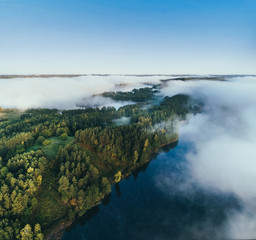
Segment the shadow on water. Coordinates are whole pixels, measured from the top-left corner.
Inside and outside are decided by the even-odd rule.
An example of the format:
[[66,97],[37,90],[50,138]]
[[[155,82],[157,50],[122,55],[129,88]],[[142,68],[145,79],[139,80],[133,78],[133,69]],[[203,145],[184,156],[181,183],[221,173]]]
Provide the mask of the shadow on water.
[[231,212],[240,208],[239,203],[235,197],[230,194],[222,194],[206,190],[189,182],[186,172],[186,161],[184,156],[191,147],[188,143],[179,143],[177,147],[171,150],[177,143],[162,149],[163,152],[157,155],[156,159],[145,165],[133,172],[131,176],[112,187],[112,194],[107,197],[100,206],[95,207],[89,211],[82,217],[76,220],[72,226],[64,235],[64,240],[80,240],[84,239],[89,240],[99,239],[110,240],[126,240],[135,239],[142,240],[146,239],[161,240],[181,240],[194,239],[201,240],[225,238],[225,222]]
[[[131,175],[133,176],[134,180],[136,180],[139,175],[140,172],[145,172],[149,165],[149,162],[147,163],[133,171]],[[130,178],[130,174],[129,176],[125,179],[129,179]]]
[[[98,206],[96,206],[87,211],[84,215],[78,218],[76,218],[72,225],[66,229],[67,232],[71,232],[73,228],[77,226],[78,224],[83,226],[84,225],[92,219],[98,214],[99,214],[100,210],[99,204]],[[101,201],[102,206],[106,206],[110,203],[111,199],[111,194],[109,194]]]
[[176,146],[177,148],[178,142],[179,141],[174,141],[176,142],[172,142],[164,146],[160,149],[160,152],[164,152],[168,153],[170,150],[175,148]]
[[121,189],[119,184],[117,184],[119,183],[115,184],[115,189],[116,195],[119,199],[122,195],[121,194]]
[[[98,214],[100,213],[100,206],[95,206],[89,210],[81,217],[75,219],[71,226],[66,229],[67,232],[71,232],[78,224],[82,226],[84,225],[92,219]],[[114,188],[115,189],[115,193],[117,198],[121,198],[122,197],[120,184],[118,183],[114,185],[114,187],[112,185],[112,193],[106,196],[102,201],[101,205],[103,206],[107,206],[111,201],[111,196],[113,192]],[[129,180],[132,175],[135,181],[138,177],[140,173],[144,173],[147,169],[150,163],[151,162],[148,162],[136,169],[130,175],[125,178],[125,180]],[[160,152],[168,152],[176,147],[178,143],[178,140],[177,142],[173,142],[164,146],[160,149],[158,153],[156,153],[152,156],[152,160],[155,160]]]

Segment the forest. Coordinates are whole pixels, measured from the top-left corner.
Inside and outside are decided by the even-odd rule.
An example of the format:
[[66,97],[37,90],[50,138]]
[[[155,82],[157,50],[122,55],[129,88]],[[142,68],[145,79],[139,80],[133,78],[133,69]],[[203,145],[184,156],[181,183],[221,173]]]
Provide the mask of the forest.
[[[104,93],[104,97],[111,97],[117,100],[131,100],[138,103],[124,106],[118,109],[110,107],[69,110],[47,109],[29,109],[25,111],[20,111],[16,109],[0,109],[0,239],[18,239],[27,240],[31,239],[42,240],[59,223],[67,221],[71,222],[77,217],[84,215],[87,210],[100,203],[107,195],[111,194],[111,184],[115,184],[149,161],[156,152],[163,146],[178,140],[178,134],[175,123],[179,119],[185,119],[186,114],[199,112],[202,106],[194,103],[188,95],[177,95],[173,97],[165,97],[149,107],[148,103],[158,91],[154,88],[147,88],[126,93]],[[128,124],[118,125],[113,120],[128,116],[131,120]]]
[[105,92],[102,94],[101,94],[103,97],[110,98],[117,101],[127,101],[140,102],[144,102],[152,99],[156,96],[154,95],[160,91],[157,89],[158,85],[154,85],[154,86],[150,88],[150,87],[135,89],[131,90],[133,91],[125,92],[120,91],[114,92]]

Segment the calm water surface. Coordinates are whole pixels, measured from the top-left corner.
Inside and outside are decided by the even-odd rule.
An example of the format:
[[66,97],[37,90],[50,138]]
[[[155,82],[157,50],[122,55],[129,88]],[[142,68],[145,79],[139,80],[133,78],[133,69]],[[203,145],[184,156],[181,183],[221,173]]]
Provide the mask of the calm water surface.
[[176,240],[189,239],[216,239],[225,238],[225,221],[229,212],[240,207],[234,196],[228,195],[221,195],[201,188],[191,181],[188,172],[185,155],[192,146],[188,143],[184,141],[180,141],[176,147],[168,152],[164,152],[160,154],[143,169],[124,180],[117,185],[112,187],[112,194],[104,203],[92,210],[82,218],[79,219],[64,235],[63,240],[102,240],[143,239],[163,240],[172,239]]

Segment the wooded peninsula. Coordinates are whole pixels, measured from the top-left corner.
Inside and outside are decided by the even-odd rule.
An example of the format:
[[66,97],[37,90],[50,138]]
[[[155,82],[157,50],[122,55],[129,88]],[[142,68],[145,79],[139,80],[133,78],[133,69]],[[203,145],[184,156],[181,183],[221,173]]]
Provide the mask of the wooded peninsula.
[[71,223],[78,217],[82,216],[91,208],[101,203],[104,198],[111,193],[111,185],[118,182],[152,159],[153,154],[157,152],[161,147],[178,140],[178,134],[175,122],[185,118],[188,113],[196,113],[200,111],[201,105],[195,104],[188,95],[178,95],[171,97],[159,96],[157,86],[139,89],[135,89],[130,92],[113,92],[103,93],[102,96],[111,98],[118,101],[131,101],[135,103],[117,109],[113,107],[93,108],[70,110],[46,109],[29,109],[22,111],[15,109],[0,109],[0,239],[18,239],[27,240],[32,239],[41,240],[46,238],[50,239],[54,238],[53,230],[62,223],[66,222]]

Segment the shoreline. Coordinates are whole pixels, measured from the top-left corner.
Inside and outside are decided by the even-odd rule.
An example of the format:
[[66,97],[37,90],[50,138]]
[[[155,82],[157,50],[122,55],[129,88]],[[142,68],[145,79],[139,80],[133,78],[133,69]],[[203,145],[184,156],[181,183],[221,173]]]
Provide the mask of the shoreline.
[[[75,221],[77,219],[76,217],[73,221],[64,219],[58,223],[55,224],[52,228],[48,229],[44,235],[45,235],[44,240],[61,240],[66,229],[71,226]],[[134,172],[150,162],[154,159],[154,155],[159,153],[160,149],[164,148],[166,146],[176,143],[178,143],[179,139],[179,137],[178,137],[169,142],[160,146],[153,151],[152,154],[151,158],[139,165],[135,168],[131,168],[129,172],[122,174],[122,178],[121,181],[125,179],[129,176]],[[90,210],[95,207],[101,204],[103,199],[104,200],[107,196],[106,194],[100,201],[96,203],[87,210],[85,214]],[[117,183],[112,182],[111,185],[112,186]]]

